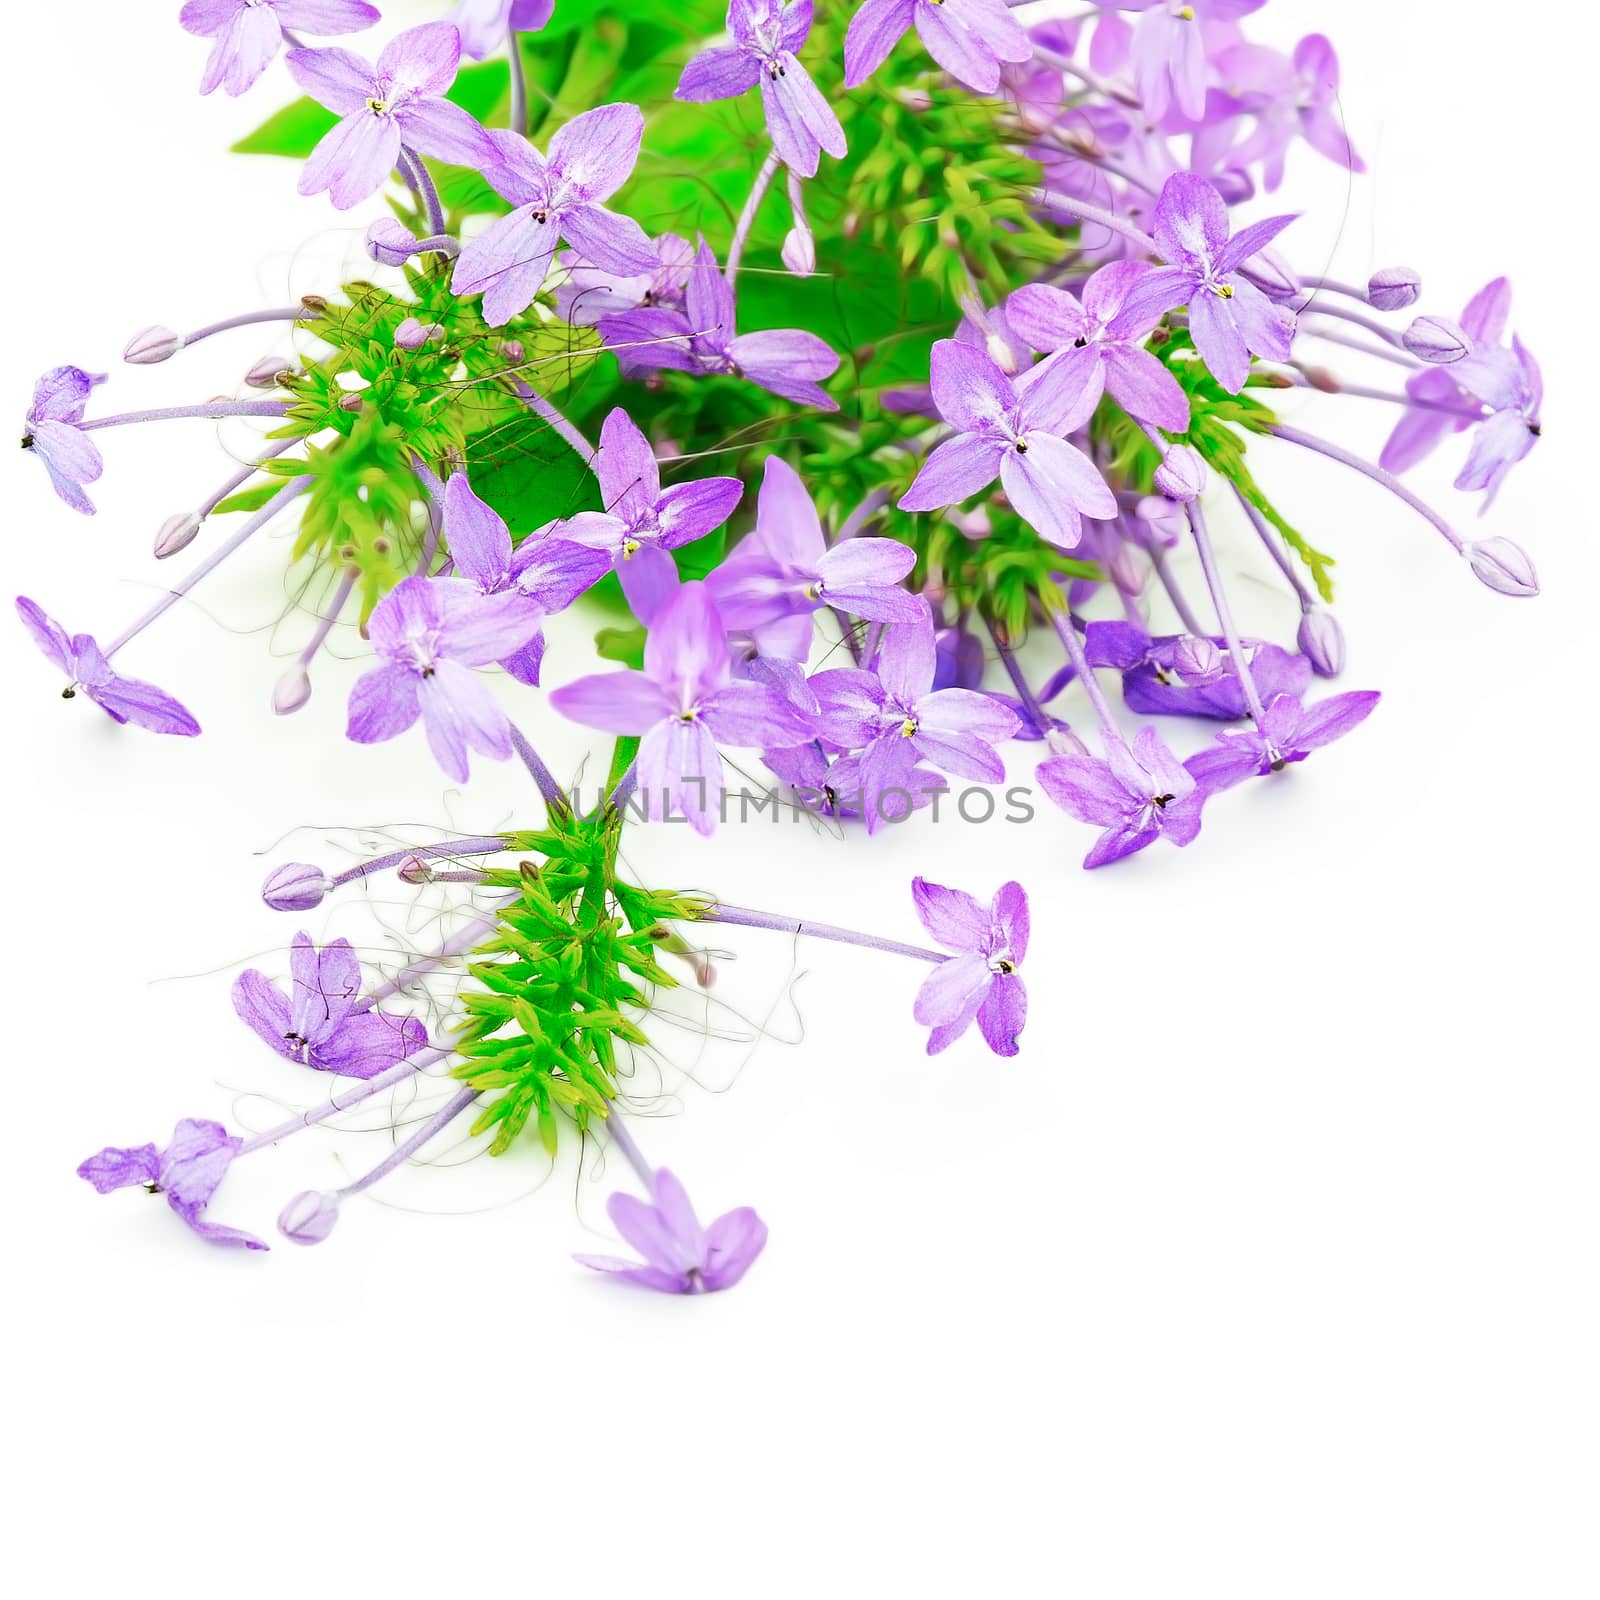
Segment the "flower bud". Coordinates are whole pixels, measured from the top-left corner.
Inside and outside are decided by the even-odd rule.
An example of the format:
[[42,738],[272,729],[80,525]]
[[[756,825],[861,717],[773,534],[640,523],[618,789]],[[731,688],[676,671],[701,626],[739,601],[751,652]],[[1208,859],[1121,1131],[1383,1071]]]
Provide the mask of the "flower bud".
[[1145,570],[1133,546],[1119,539],[1104,562],[1107,573],[1119,591],[1127,596],[1137,596],[1144,588]]
[[274,687],[272,702],[274,713],[281,716],[291,714],[303,708],[310,698],[312,691],[310,676],[304,665],[297,662],[283,673]]
[[1293,299],[1301,293],[1301,286],[1282,258],[1274,250],[1263,250],[1247,259],[1239,268],[1239,273],[1276,302],[1285,302]]
[[1335,678],[1342,672],[1345,662],[1345,643],[1340,625],[1332,613],[1320,607],[1313,607],[1304,612],[1297,634],[1298,649],[1308,659],[1315,674],[1325,678]]
[[1470,338],[1458,324],[1446,318],[1424,316],[1415,320],[1402,335],[1402,342],[1406,350],[1424,362],[1433,365],[1448,365],[1465,358],[1471,351]]
[[1187,634],[1173,646],[1172,667],[1186,682],[1192,683],[1213,680],[1223,671],[1223,654],[1210,639]]
[[1186,518],[1174,508],[1173,502],[1162,496],[1153,495],[1141,498],[1134,509],[1135,518],[1146,534],[1146,541],[1151,547],[1158,546],[1164,549],[1173,549],[1181,542],[1187,527]]
[[1203,461],[1192,447],[1180,444],[1170,447],[1154,476],[1155,487],[1170,500],[1185,504],[1199,497],[1206,485],[1206,474]]
[[510,364],[517,364],[523,362],[525,355],[525,348],[521,340],[509,339],[502,344],[501,353]]
[[1514,542],[1501,536],[1469,544],[1467,554],[1472,570],[1482,583],[1496,592],[1509,597],[1524,598],[1536,596],[1540,591],[1535,569],[1528,555]]
[[1053,726],[1045,733],[1045,741],[1052,754],[1060,756],[1088,756],[1090,753],[1087,747],[1070,729],[1063,726]]
[[355,391],[344,394],[337,402],[337,407],[343,411],[354,413],[361,411],[365,403],[363,392]]
[[394,218],[381,218],[372,223],[366,234],[366,249],[372,259],[389,266],[402,266],[415,254],[418,241],[415,236]]
[[278,1230],[294,1243],[305,1245],[320,1243],[329,1236],[338,1218],[340,1198],[331,1192],[305,1191],[295,1196],[285,1205],[278,1218]]
[[424,885],[433,881],[434,875],[433,870],[428,863],[419,856],[414,855],[407,858],[397,869],[397,874],[401,880],[410,885]]
[[191,511],[169,517],[159,528],[154,544],[153,553],[157,559],[165,559],[182,551],[194,540],[200,528],[202,520],[198,513]]
[[816,271],[815,239],[809,227],[802,222],[790,230],[785,239],[781,252],[782,260],[791,274],[801,277],[808,277]]
[[332,888],[332,882],[320,868],[306,863],[287,863],[273,870],[263,884],[262,898],[269,908],[280,911],[301,911],[316,908]]
[[168,360],[184,346],[183,336],[168,328],[156,325],[144,329],[133,337],[124,350],[124,360],[131,364],[156,364]]
[[282,379],[289,375],[290,370],[286,360],[283,356],[269,354],[259,359],[246,373],[244,381],[247,386],[256,389],[269,390],[279,387]]
[[428,343],[441,341],[445,335],[441,325],[435,323],[425,324],[414,317],[407,317],[398,327],[394,335],[394,343],[397,348],[408,351],[418,350]]
[[1367,302],[1377,310],[1391,312],[1404,309],[1415,303],[1419,297],[1421,288],[1419,275],[1410,268],[1397,267],[1379,270],[1370,277],[1368,287]]

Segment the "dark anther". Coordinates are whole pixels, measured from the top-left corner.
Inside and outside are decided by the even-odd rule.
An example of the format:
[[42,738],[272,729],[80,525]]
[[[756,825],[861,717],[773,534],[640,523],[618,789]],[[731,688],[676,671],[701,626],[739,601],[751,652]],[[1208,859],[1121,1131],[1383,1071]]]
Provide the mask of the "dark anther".
[[1078,337],[1074,343],[1074,348],[1079,349],[1086,348],[1088,341],[1086,337]]
[[1026,440],[1018,440],[1016,444],[1016,449],[1018,454],[1026,454],[1029,448]]
[[1270,769],[1273,773],[1283,771],[1287,763],[1281,758],[1276,758],[1270,764]]
[[61,697],[65,700],[71,700],[76,698],[77,690],[73,687],[69,686],[61,691]]
[[1175,798],[1171,793],[1167,793],[1153,797],[1153,804],[1159,809],[1163,809]]
[[1527,427],[1529,432],[1533,437],[1538,438],[1542,436],[1542,424],[1537,422],[1528,422]]
[[542,209],[534,213],[534,220],[541,225],[546,224],[548,220],[548,213]]
[[30,434],[24,434],[21,440],[21,448],[25,450],[32,448],[34,444],[34,437]]

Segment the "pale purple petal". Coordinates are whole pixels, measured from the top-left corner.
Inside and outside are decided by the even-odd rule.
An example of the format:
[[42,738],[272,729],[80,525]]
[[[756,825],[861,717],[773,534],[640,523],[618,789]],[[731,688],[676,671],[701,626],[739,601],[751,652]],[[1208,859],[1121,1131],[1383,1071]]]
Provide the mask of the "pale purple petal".
[[320,104],[342,117],[365,111],[366,101],[374,96],[377,88],[371,64],[358,55],[340,48],[293,50],[285,56],[286,65],[300,88]]
[[670,604],[681,586],[676,566],[667,550],[658,545],[642,545],[631,554],[623,556],[616,567],[618,578],[629,607],[638,621],[650,628],[663,609]]
[[75,671],[72,651],[65,630],[30,598],[18,596],[15,602],[16,609],[23,624],[41,652],[64,672],[71,674]]
[[1226,207],[1218,190],[1206,179],[1190,173],[1178,173],[1168,179],[1158,200],[1154,235],[1163,257],[1173,266],[1198,266],[1213,259],[1229,239],[1229,224]]
[[913,1014],[916,1021],[923,1026],[947,1026],[961,1019],[968,1023],[976,1014],[994,979],[984,955],[972,950],[951,957],[937,965],[923,982],[914,1001]]
[[377,60],[378,78],[391,81],[395,88],[405,89],[422,96],[442,96],[454,83],[460,60],[460,34],[453,24],[441,21],[410,28],[397,35],[387,44]]
[[560,237],[559,224],[553,220],[536,221],[534,206],[527,205],[501,219],[465,246],[456,262],[450,287],[458,294],[483,293],[483,317],[493,326],[500,326],[527,308],[541,288]]
[[952,952],[980,951],[990,934],[991,913],[967,892],[933,883],[918,876],[912,881],[914,907],[923,925],[936,942]]
[[306,164],[297,186],[300,193],[308,196],[327,190],[335,207],[343,211],[363,202],[380,188],[398,160],[401,142],[399,127],[392,116],[376,116],[364,108],[343,119],[318,142]]
[[332,1036],[321,1042],[309,1053],[307,1064],[314,1069],[359,1079],[371,1078],[404,1060],[428,1044],[428,1030],[418,1018],[395,1016],[373,1009],[343,1019]]
[[1026,989],[1022,979],[1014,974],[1001,974],[996,976],[978,1012],[977,1018],[980,1030],[988,1047],[998,1056],[1007,1057],[1018,1055],[1018,1037],[1026,1022],[1027,1008]]
[[687,63],[674,93],[677,99],[688,102],[708,102],[739,96],[757,85],[762,69],[758,59],[739,48],[713,48],[701,52]]
[[642,273],[654,267],[657,258],[651,241],[634,219],[596,204],[567,208],[561,213],[561,230],[568,242],[580,251],[585,259],[601,270],[619,273]]
[[459,579],[428,580],[436,586],[439,617],[436,631],[439,651],[451,660],[469,668],[497,662],[526,645],[539,630],[544,616],[539,606],[517,589],[484,596],[473,586]]
[[[594,204],[610,197],[629,179],[637,160],[644,130],[643,114],[637,105],[612,102],[584,112],[563,127],[549,142],[546,159],[553,179],[559,173],[559,200],[564,204]],[[656,259],[652,250],[648,264],[653,267]]]
[[417,679],[417,698],[429,745],[442,769],[457,782],[466,782],[469,772],[466,751],[470,748],[494,759],[508,759],[512,752],[508,719],[481,678],[457,661],[447,659],[436,662],[431,675]]
[[960,433],[938,445],[928,456],[909,489],[897,504],[899,509],[912,512],[933,510],[961,502],[989,486],[999,473],[1002,456],[1009,453],[1002,441],[974,433]]
[[284,1056],[292,1056],[293,1052],[285,1037],[292,1031],[289,1003],[283,994],[259,970],[249,969],[236,978],[231,991],[232,1002],[237,1015],[275,1052]]
[[946,422],[965,433],[984,433],[1006,424],[1017,405],[1017,395],[1012,382],[989,356],[977,348],[952,340],[936,341],[930,355],[930,382],[934,400]]
[[512,553],[512,540],[505,521],[475,494],[465,473],[458,472],[450,480],[444,492],[445,536],[457,572],[489,591],[497,587],[509,576]]
[[550,705],[568,719],[603,732],[628,736],[642,735],[676,710],[675,702],[645,673],[630,670],[589,676],[551,692]]
[[839,405],[818,386],[837,371],[841,360],[835,351],[817,335],[798,330],[786,329],[761,331],[732,338],[727,351],[747,379],[783,397],[827,411],[837,410]]
[[1190,328],[1195,347],[1211,372],[1224,389],[1236,395],[1242,391],[1250,371],[1250,352],[1230,310],[1230,303],[1210,290],[1202,288],[1194,296],[1190,305]]
[[706,1228],[703,1281],[709,1291],[730,1289],[739,1282],[765,1247],[768,1236],[767,1225],[751,1207],[741,1207],[720,1216]]
[[467,111],[442,97],[410,102],[396,114],[402,129],[405,144],[424,155],[445,162],[481,170],[497,162],[497,147],[486,131]]
[[1187,395],[1170,371],[1147,351],[1132,345],[1119,345],[1106,348],[1103,359],[1107,386],[1115,399],[1129,415],[1172,433],[1187,433],[1191,421],[1190,405]]
[[356,742],[367,744],[386,741],[408,730],[416,721],[420,713],[417,697],[417,674],[393,663],[385,662],[361,677],[352,689],[348,710],[347,737]]
[[656,513],[664,547],[675,549],[700,538],[722,526],[733,513],[743,496],[744,486],[740,479],[716,477],[672,485],[662,492],[657,502]]
[[652,512],[661,494],[659,470],[654,453],[647,438],[621,407],[615,407],[606,417],[601,429],[599,450],[593,467],[607,512],[627,523],[636,523]]
[[160,1153],[154,1143],[130,1148],[107,1147],[84,1161],[77,1169],[77,1176],[90,1182],[101,1195],[129,1186],[157,1183],[160,1172]]
[[845,88],[857,88],[882,64],[912,23],[915,10],[915,0],[864,0],[850,20],[845,43]]

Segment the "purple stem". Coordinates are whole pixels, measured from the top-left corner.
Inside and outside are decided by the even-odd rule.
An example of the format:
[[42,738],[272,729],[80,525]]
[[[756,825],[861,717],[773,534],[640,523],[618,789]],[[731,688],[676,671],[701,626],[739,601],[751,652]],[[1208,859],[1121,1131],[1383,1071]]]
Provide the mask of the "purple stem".
[[1054,724],[1029,685],[1010,645],[1004,642],[993,621],[985,616],[985,624],[1003,665],[1029,718],[1042,738],[1049,734]]
[[1396,476],[1330,442],[1279,422],[1266,430],[1274,436],[1338,462],[1367,477],[1386,488],[1434,526],[1460,555],[1465,553],[1465,543],[1444,518],[1413,492]]
[[462,838],[431,846],[413,846],[378,857],[349,868],[329,879],[331,888],[337,888],[400,864],[414,857],[422,860],[451,859],[460,856],[484,855],[502,853],[511,848],[508,839],[499,835]]
[[283,418],[291,408],[289,401],[222,401],[183,407],[157,408],[139,412],[123,413],[75,424],[81,433],[117,426],[155,421],[200,418],[211,420],[233,417],[266,417]]
[[300,477],[289,482],[234,535],[203,561],[103,650],[107,661],[174,605],[225,560],[241,547],[291,500],[311,487],[310,477]]
[[534,780],[549,810],[571,812],[571,802],[532,745],[515,724],[509,724],[510,737],[514,749]]
[[521,55],[518,32],[514,27],[509,29],[507,38],[510,81],[510,129],[520,136],[527,136],[529,121],[526,73]]
[[1041,596],[1046,610],[1096,714],[1106,738],[1126,747],[1127,742],[1118,726],[1085,652],[1063,596]]
[[464,1087],[408,1138],[394,1149],[386,1159],[363,1176],[335,1191],[338,1199],[343,1200],[362,1192],[404,1163],[474,1102],[482,1091]]
[[732,906],[720,902],[705,910],[702,920],[810,936],[936,963],[950,959],[948,954],[827,924]]
[[1186,509],[1207,584],[1229,654],[1229,664],[1239,681],[1253,719],[1260,728],[1264,719],[1264,708],[1231,614],[1200,502],[1196,499],[1187,504]]
[[885,487],[871,491],[844,519],[833,541],[836,545],[858,535],[877,512],[887,505],[891,497],[891,491]]
[[209,516],[221,502],[238,489],[254,475],[263,463],[282,454],[298,441],[295,437],[270,443],[257,460],[250,463],[205,500],[196,509],[196,514],[202,518]]
[[760,206],[782,161],[774,148],[768,154],[759,170],[737,222],[734,235],[729,247],[724,276],[731,288],[750,233]]
[[1149,546],[1149,555],[1156,574],[1179,616],[1180,621],[1188,633],[1195,636],[1203,636],[1205,631],[1172,573],[1165,549],[1153,539]]
[[1301,309],[1349,323],[1372,334],[1385,344],[1393,348],[1404,351],[1404,342],[1400,335],[1372,318],[1337,305],[1314,304]]
[[422,157],[412,149],[402,146],[402,156],[410,160],[416,186],[426,211],[431,232],[437,236],[446,233],[445,218],[438,191]]
[[1308,325],[1303,331],[1308,335],[1350,350],[1390,362],[1410,372],[1420,371],[1424,365],[1404,351],[1382,346],[1369,345],[1364,341],[1334,331]]
[[544,396],[521,380],[513,379],[514,389],[530,409],[557,432],[592,467],[597,454],[596,449],[576,427]]
[[1261,541],[1295,592],[1303,613],[1313,609],[1315,600],[1297,572],[1293,561],[1263,515],[1238,487],[1230,482],[1230,487],[1243,510],[1256,530]]
[[274,308],[240,314],[205,326],[182,337],[179,349],[184,349],[213,335],[240,327],[268,322],[297,321],[315,315],[304,304],[294,306]]
[[308,668],[323,645],[345,606],[357,580],[358,574],[354,569],[349,569],[341,578],[326,611],[320,615],[314,632],[298,658],[301,668]]
[[620,1112],[613,1102],[607,1116],[606,1125],[613,1141],[621,1151],[640,1180],[647,1193],[653,1192],[653,1170],[627,1128]]
[[1469,422],[1484,420],[1484,412],[1481,408],[1474,410],[1413,397],[1405,393],[1384,390],[1356,384],[1350,384],[1335,376],[1333,380],[1337,387],[1329,391],[1301,371],[1290,375],[1295,386],[1321,393],[1335,393],[1400,405],[1408,408],[1438,413]]
[[1099,206],[1046,189],[1041,189],[1036,204],[1102,225],[1135,243],[1157,260],[1163,259],[1153,237],[1125,219]]

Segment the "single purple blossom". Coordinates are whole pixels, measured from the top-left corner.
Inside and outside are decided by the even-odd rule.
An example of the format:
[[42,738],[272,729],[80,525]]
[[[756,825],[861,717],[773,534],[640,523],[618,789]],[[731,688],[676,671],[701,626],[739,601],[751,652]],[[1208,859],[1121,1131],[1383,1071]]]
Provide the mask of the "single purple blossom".
[[1330,40],[1317,33],[1300,39],[1291,58],[1260,45],[1242,45],[1220,53],[1217,66],[1224,80],[1237,90],[1243,106],[1256,118],[1253,130],[1229,151],[1229,160],[1245,167],[1260,163],[1266,189],[1278,189],[1284,174],[1286,152],[1298,134],[1321,155],[1354,173],[1366,170],[1337,116],[1340,75],[1338,60]]
[[667,1168],[653,1172],[650,1203],[621,1192],[613,1193],[608,1200],[607,1213],[624,1240],[643,1257],[643,1264],[612,1256],[579,1254],[574,1257],[580,1264],[662,1293],[692,1294],[725,1290],[737,1284],[764,1248],[769,1234],[765,1224],[750,1206],[725,1213],[703,1229],[681,1184]]
[[21,620],[41,652],[72,680],[62,697],[71,699],[79,689],[119,724],[131,723],[154,732],[187,737],[199,734],[201,727],[185,707],[164,691],[148,683],[120,675],[111,668],[96,641],[86,633],[70,636],[31,599],[17,596],[16,607]]
[[1089,458],[1062,437],[1086,422],[1094,404],[1085,405],[1084,375],[1045,361],[1012,382],[984,352],[950,339],[935,342],[931,356],[931,387],[941,415],[958,432],[933,448],[898,508],[924,512],[956,504],[986,488],[998,476],[1016,512],[1046,540],[1069,551],[1081,541],[1081,517],[1108,519],[1117,515],[1116,498]]
[[1152,122],[1160,122],[1173,105],[1190,121],[1201,121],[1206,115],[1208,64],[1205,30],[1207,24],[1230,23],[1261,8],[1267,0],[1115,0],[1114,10],[1144,13],[1132,36],[1130,55],[1140,101]]
[[476,169],[492,167],[498,158],[493,140],[469,113],[444,97],[457,75],[461,50],[460,34],[448,23],[430,23],[404,31],[386,45],[375,66],[351,52],[336,48],[293,50],[285,59],[298,84],[313,98],[342,119],[315,147],[298,183],[299,192],[308,196],[327,190],[335,207],[346,210],[374,194],[399,162],[402,146],[439,160]]
[[459,0],[448,19],[458,30],[461,36],[463,54],[480,61],[493,54],[505,44],[509,35],[522,32],[535,33],[543,30],[552,18],[555,0]]
[[81,486],[96,481],[103,471],[103,459],[96,444],[75,425],[82,421],[92,389],[108,380],[106,374],[90,374],[75,366],[65,365],[50,369],[37,382],[25,423],[21,447],[32,451],[45,467],[57,495],[75,510],[92,516],[96,509]]
[[[600,553],[600,560],[615,570],[634,614],[647,625],[678,588],[677,569],[670,552],[709,534],[728,521],[743,495],[742,480],[718,476],[662,488],[658,463],[648,439],[620,407],[611,411],[602,426],[600,447],[593,465],[606,511],[579,513],[557,525],[561,537]],[[739,622],[725,614],[724,620],[737,627]]]
[[368,625],[369,637],[382,663],[358,680],[350,695],[347,736],[358,743],[377,743],[396,737],[422,719],[430,748],[444,771],[457,781],[467,780],[469,748],[500,761],[512,755],[509,721],[488,688],[470,669],[506,660],[527,646],[540,629],[543,614],[528,597],[514,590],[485,595],[472,583],[459,579],[417,577],[402,580],[374,609]]
[[260,971],[249,968],[236,979],[231,993],[237,1015],[282,1057],[317,1070],[360,1079],[371,1078],[428,1045],[428,1031],[418,1018],[392,1016],[372,1007],[360,1007],[361,969],[351,945],[342,937],[318,951],[307,932],[296,934],[291,947],[291,996],[287,996]]
[[1306,707],[1294,695],[1278,695],[1267,703],[1261,727],[1226,731],[1218,736],[1218,743],[1190,758],[1185,765],[1206,795],[1222,792],[1256,776],[1278,772],[1340,738],[1366,719],[1381,699],[1377,691],[1355,691],[1336,695]]
[[813,24],[813,0],[729,0],[726,19],[733,47],[705,49],[686,64],[674,94],[679,101],[704,102],[740,96],[759,83],[768,130],[778,156],[794,172],[808,178],[816,175],[822,150],[837,158],[846,155],[846,140],[839,120],[797,58]]
[[707,585],[729,629],[750,632],[763,652],[803,658],[810,647],[812,615],[824,605],[867,620],[888,623],[915,622],[927,608],[899,585],[916,563],[916,553],[908,546],[888,538],[856,537],[828,546],[813,501],[793,467],[773,454],[765,462],[755,528],[709,576]]
[[1088,870],[1109,864],[1141,850],[1163,836],[1181,848],[1198,836],[1205,793],[1152,727],[1141,728],[1131,747],[1118,738],[1109,743],[1106,760],[1071,754],[1053,756],[1041,764],[1036,775],[1050,799],[1074,818],[1106,829],[1083,862]]
[[524,600],[521,616],[533,625],[532,637],[497,663],[521,683],[538,686],[545,643],[542,625],[545,618],[565,609],[604,576],[610,566],[605,556],[565,537],[566,528],[554,523],[528,534],[515,549],[506,522],[473,491],[465,473],[457,472],[444,487],[424,468],[420,473],[434,503],[443,508],[443,532],[455,575],[485,596],[516,595]]
[[675,806],[701,835],[714,833],[722,784],[719,743],[749,747],[802,743],[811,733],[805,719],[767,684],[734,678],[726,628],[703,582],[685,583],[656,616],[646,639],[643,669],[588,676],[551,693],[551,704],[570,720],[613,734],[641,737],[635,774],[650,817],[663,821]]
[[635,104],[612,103],[582,113],[553,135],[546,156],[521,135],[497,129],[484,176],[514,208],[463,248],[452,273],[452,290],[459,295],[482,292],[484,320],[498,327],[526,309],[540,291],[560,240],[564,238],[586,261],[603,270],[632,274],[653,272],[659,264],[655,249],[636,221],[601,205],[627,181],[637,160],[643,133],[643,115]]
[[199,89],[206,96],[221,85],[231,97],[243,94],[260,78],[283,44],[285,28],[320,37],[360,32],[380,20],[379,10],[362,0],[188,0],[180,12],[179,23],[188,33],[214,40]]
[[1014,292],[1005,303],[1008,323],[1031,347],[1053,354],[1052,361],[1072,373],[1072,382],[1081,385],[1081,404],[1093,408],[1106,388],[1127,414],[1172,433],[1186,433],[1190,423],[1189,399],[1171,372],[1141,345],[1163,314],[1140,305],[1138,290],[1155,269],[1143,262],[1121,261],[1107,264],[1087,279],[1081,302],[1070,293],[1046,284],[1032,284]]
[[556,313],[573,325],[594,326],[607,316],[643,308],[684,309],[687,284],[695,260],[695,246],[669,230],[651,242],[657,265],[650,271],[620,273],[597,266],[575,251],[564,251],[555,262],[563,277],[555,292]]
[[914,1003],[914,1020],[932,1029],[927,1048],[929,1056],[943,1051],[976,1020],[987,1046],[997,1055],[1009,1057],[1018,1054],[1018,1038],[1027,1018],[1027,990],[1017,971],[1026,957],[1030,924],[1027,895],[1019,882],[1006,882],[987,909],[966,892],[934,884],[919,877],[912,882],[917,915],[936,942],[956,954],[937,965],[921,987]]
[[1231,236],[1226,207],[1214,184],[1191,174],[1179,172],[1167,181],[1157,205],[1155,239],[1167,265],[1148,275],[1137,294],[1146,310],[1162,312],[1187,303],[1191,336],[1200,355],[1220,384],[1231,393],[1240,393],[1249,374],[1251,353],[1276,361],[1289,360],[1296,324],[1294,313],[1272,301],[1238,269],[1296,219],[1291,214],[1253,222]]
[[837,371],[840,357],[818,336],[801,330],[780,329],[737,335],[735,297],[712,252],[702,238],[686,285],[683,311],[652,306],[602,317],[598,327],[607,345],[617,353],[624,376],[632,377],[658,370],[737,375],[782,397],[829,412],[839,407],[819,385]]
[[846,88],[856,88],[877,70],[909,28],[914,26],[925,49],[951,77],[980,94],[993,94],[1001,85],[1001,64],[1029,61],[1034,48],[1003,0],[864,0],[850,20],[845,47]]
[[203,1213],[244,1141],[228,1134],[223,1125],[207,1120],[185,1119],[177,1123],[171,1142],[162,1151],[152,1144],[129,1148],[108,1147],[80,1164],[77,1175],[91,1183],[100,1194],[136,1185],[165,1195],[171,1208],[195,1234],[213,1243],[263,1251],[269,1246],[247,1233],[209,1220]]
[[1467,461],[1454,483],[1459,490],[1486,490],[1483,509],[1488,509],[1512,467],[1529,453],[1542,434],[1543,381],[1538,363],[1518,338],[1513,338],[1512,347],[1481,347],[1454,368],[1451,379],[1489,408],[1491,415],[1477,427]]

